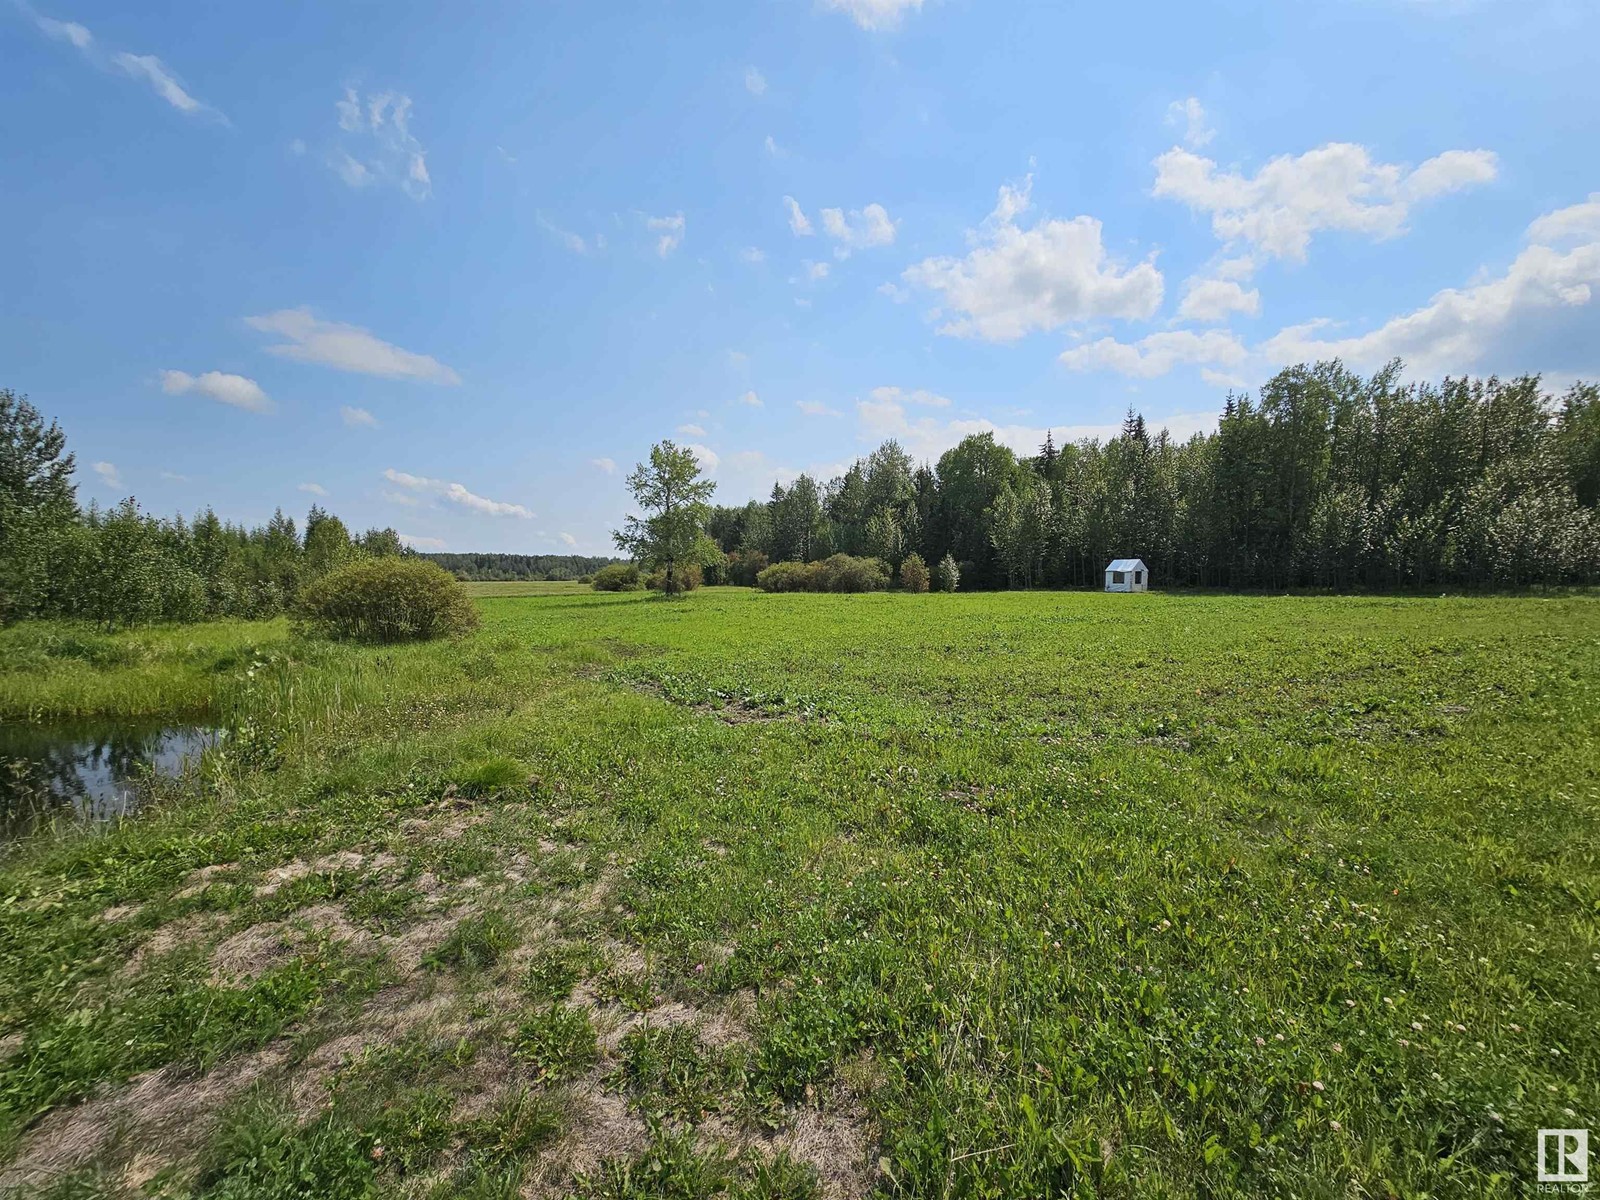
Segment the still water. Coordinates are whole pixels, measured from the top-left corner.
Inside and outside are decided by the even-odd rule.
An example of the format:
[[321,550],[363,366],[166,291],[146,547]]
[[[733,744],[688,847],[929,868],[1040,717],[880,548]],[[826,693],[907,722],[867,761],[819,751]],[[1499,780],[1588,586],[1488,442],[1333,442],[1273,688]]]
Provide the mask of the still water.
[[148,797],[148,780],[155,776],[174,777],[217,741],[222,732],[204,725],[125,721],[109,723],[0,724],[0,841],[14,839],[53,819],[70,817],[82,822],[104,822],[132,814]]

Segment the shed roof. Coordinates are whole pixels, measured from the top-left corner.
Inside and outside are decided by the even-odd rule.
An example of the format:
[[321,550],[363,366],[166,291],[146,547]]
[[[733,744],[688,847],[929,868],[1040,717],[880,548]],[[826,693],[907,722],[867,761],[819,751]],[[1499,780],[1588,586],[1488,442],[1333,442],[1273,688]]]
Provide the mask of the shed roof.
[[1110,571],[1129,571],[1146,569],[1142,560],[1134,558],[1112,560],[1105,570]]

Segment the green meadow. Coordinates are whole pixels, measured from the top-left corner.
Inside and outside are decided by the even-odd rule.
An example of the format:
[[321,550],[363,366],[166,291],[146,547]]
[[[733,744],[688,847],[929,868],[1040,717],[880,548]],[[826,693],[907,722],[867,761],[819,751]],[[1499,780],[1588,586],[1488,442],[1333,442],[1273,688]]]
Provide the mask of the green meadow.
[[298,639],[283,620],[93,632],[80,625],[28,623],[0,631],[0,719],[206,713],[229,734],[181,779],[154,779],[142,815],[95,831],[59,824],[0,851],[0,1194],[213,1197],[1480,1197],[1531,1193],[1537,1129],[1600,1126],[1600,602],[1593,594],[1415,598],[1063,593],[779,595],[710,587],[677,601],[558,585],[477,584],[483,627],[462,641],[367,649]]

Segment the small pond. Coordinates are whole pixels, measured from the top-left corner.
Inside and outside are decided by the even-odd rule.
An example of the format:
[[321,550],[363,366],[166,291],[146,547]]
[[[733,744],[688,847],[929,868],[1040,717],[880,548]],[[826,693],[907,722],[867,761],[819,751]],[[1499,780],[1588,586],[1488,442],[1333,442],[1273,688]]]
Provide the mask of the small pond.
[[112,820],[135,812],[148,796],[147,781],[154,776],[175,777],[223,735],[216,727],[158,721],[116,721],[34,725],[0,722],[0,843],[21,836],[54,817],[70,815],[80,821],[92,823]]

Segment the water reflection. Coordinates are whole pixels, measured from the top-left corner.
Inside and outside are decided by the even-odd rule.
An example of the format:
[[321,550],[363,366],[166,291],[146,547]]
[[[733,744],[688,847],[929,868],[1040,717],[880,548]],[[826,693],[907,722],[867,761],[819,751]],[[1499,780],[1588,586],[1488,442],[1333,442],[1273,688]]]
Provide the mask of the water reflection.
[[71,816],[80,821],[102,822],[134,813],[148,795],[147,780],[153,776],[175,776],[217,740],[220,732],[210,727],[151,722],[31,725],[0,723],[0,840],[18,837],[57,817]]

